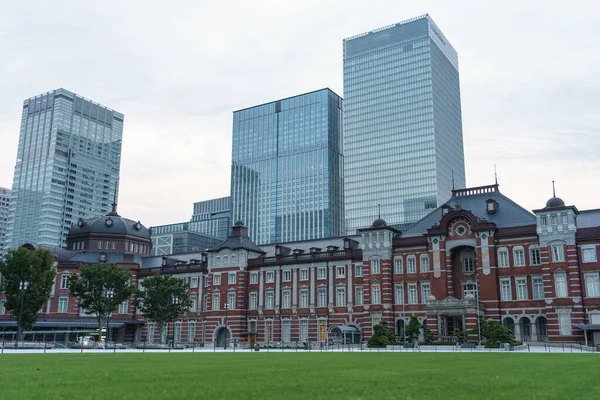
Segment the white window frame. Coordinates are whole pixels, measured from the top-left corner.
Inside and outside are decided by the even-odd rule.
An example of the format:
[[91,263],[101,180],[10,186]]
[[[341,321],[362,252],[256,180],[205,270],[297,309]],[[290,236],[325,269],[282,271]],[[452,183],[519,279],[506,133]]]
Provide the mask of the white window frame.
[[422,281],[424,282],[421,282],[421,301],[422,303],[426,303],[428,298],[431,296],[431,286],[430,282],[426,281]]
[[557,309],[558,318],[560,334],[562,336],[572,336],[571,317],[571,310],[567,309]]
[[585,285],[586,293],[586,297],[600,297],[600,281],[598,272],[588,272],[584,274]]
[[356,286],[355,289],[355,305],[358,306],[363,306],[364,304],[364,290],[362,286]]
[[291,320],[289,319],[282,319],[281,322],[281,332],[282,330],[281,337],[283,342],[290,342],[291,340]]
[[228,284],[236,284],[236,272],[228,272]]
[[211,310],[214,311],[219,311],[220,309],[220,293],[212,293],[212,299]]
[[346,305],[346,290],[345,286],[340,286],[336,287],[336,306],[341,307],[347,306]]
[[[530,263],[530,265],[541,265],[541,254],[539,246],[535,245],[533,245],[529,247]],[[535,255],[533,254],[537,254],[537,256]]]
[[287,289],[282,292],[282,309],[287,309],[291,308],[291,290]]
[[269,309],[274,309],[274,298],[275,296],[273,291],[266,291],[265,294],[265,309],[271,310]]
[[525,252],[523,246],[516,246],[514,247],[513,248],[513,263],[515,267],[523,267],[526,265],[525,260]]
[[510,301],[513,299],[512,296],[512,286],[510,278],[502,278],[499,280],[500,288],[500,293],[501,301]]
[[345,270],[345,266],[336,266],[336,278],[341,279],[342,279],[346,277]]
[[190,288],[198,288],[199,277],[191,277],[190,280]]
[[581,247],[582,263],[590,263],[597,262],[597,254],[596,247],[593,245],[585,245]]
[[282,273],[282,282],[290,282],[292,279],[292,271],[290,270],[283,270]]
[[509,256],[508,248],[504,247],[500,247],[497,251],[498,263],[498,267],[502,268],[506,268],[510,267],[510,263]]
[[560,298],[568,298],[568,280],[567,282],[568,277],[566,272],[561,270],[554,271],[554,275],[555,297]]
[[118,309],[118,314],[122,314],[124,315],[128,314],[129,308],[129,299],[125,300],[121,303],[119,304]]
[[228,309],[231,310],[236,309],[236,295],[235,291],[229,291],[227,294],[227,299]]
[[300,275],[299,280],[302,281],[308,281],[309,279],[309,270],[307,269],[300,269]]
[[250,284],[258,284],[258,272],[251,272],[250,275]]
[[[61,274],[60,289],[69,289],[69,282],[71,274],[69,273],[63,273]],[[65,283],[66,281],[66,285]]]
[[413,282],[408,284],[408,304],[418,304],[418,294],[417,283]]
[[363,266],[362,264],[359,264],[355,265],[355,277],[363,277]]
[[381,260],[378,258],[372,258],[371,261],[371,273],[372,275],[376,275],[381,273]]
[[57,313],[68,313],[68,309],[69,297],[67,296],[60,296],[59,299],[57,309]]
[[403,260],[402,256],[396,256],[394,259],[394,274],[403,274]]
[[327,278],[327,269],[324,267],[319,267],[317,271],[318,271],[318,280],[326,280]]
[[407,257],[407,274],[413,274],[417,273],[416,256],[412,254]]
[[544,288],[543,277],[538,275],[539,276],[532,276],[532,295],[534,300],[538,300],[546,298],[545,297],[544,292]]
[[301,319],[299,325],[299,338],[300,342],[304,342],[308,341],[308,320],[306,319]]
[[552,261],[552,262],[556,263],[565,261],[565,247],[563,243],[555,243],[551,245]]
[[371,297],[372,299],[371,304],[378,305],[376,304],[381,304],[381,285],[378,283],[373,283],[371,289]]
[[193,293],[190,296],[190,312],[196,312],[197,310],[197,294]]
[[325,287],[319,287],[317,290],[317,307],[327,307],[327,288]]
[[258,294],[255,292],[250,292],[249,295],[249,309],[252,310],[256,310],[258,307]]
[[475,297],[477,297],[477,286],[475,282],[468,280],[462,284],[462,290],[463,300],[467,295],[471,294]]
[[0,300],[0,315],[5,315],[6,313],[6,305],[5,307],[6,300],[7,299],[3,298],[1,299]]
[[461,254],[461,262],[462,272],[466,274],[473,274],[475,271],[475,260],[474,253],[470,252],[466,252],[463,254]]
[[217,286],[221,285],[221,273],[214,273],[213,276],[213,286]]
[[266,271],[265,276],[265,283],[274,283],[275,281],[275,275],[274,271]]
[[527,277],[515,277],[516,295],[517,300],[529,300],[528,296]]
[[401,305],[405,303],[404,288],[404,284],[403,282],[396,285],[395,288],[396,304],[400,304]]
[[420,255],[420,263],[419,261],[420,267],[420,272],[424,273],[429,272],[430,272],[429,255],[426,253],[424,253]]
[[300,291],[300,303],[299,308],[308,308],[309,304],[308,295],[309,293],[308,288],[301,288]]

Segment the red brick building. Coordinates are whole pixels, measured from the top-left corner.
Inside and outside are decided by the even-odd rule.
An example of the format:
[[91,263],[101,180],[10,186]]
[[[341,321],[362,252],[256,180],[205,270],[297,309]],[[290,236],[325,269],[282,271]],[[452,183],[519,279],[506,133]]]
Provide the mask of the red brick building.
[[[68,290],[60,287],[64,275],[75,273],[81,263],[105,260],[132,270],[132,283],[156,273],[177,275],[189,283],[192,305],[191,310],[160,333],[153,323],[145,322],[130,301],[115,311],[113,336],[129,340],[158,342],[161,336],[174,335],[177,342],[202,342],[224,345],[229,338],[243,342],[280,343],[342,341],[358,343],[369,339],[373,324],[385,319],[400,334],[413,314],[434,332],[437,341],[452,341],[454,328],[471,329],[476,327],[478,317],[497,320],[515,333],[517,339],[529,342],[600,342],[600,292],[598,250],[600,243],[600,209],[581,211],[553,196],[543,208],[529,212],[499,192],[498,185],[456,190],[450,200],[404,231],[398,231],[380,219],[352,236],[257,247],[248,237],[242,221],[236,222],[228,239],[217,247],[201,253],[156,257],[148,257],[149,238],[141,224],[113,215],[123,221],[124,228],[111,230],[104,222],[109,216],[87,221],[74,227],[69,236],[70,250],[54,250],[58,263],[57,285],[35,329],[85,320],[74,299],[67,299],[68,313],[61,313]],[[0,329],[14,329],[14,323],[8,315],[0,315]]]

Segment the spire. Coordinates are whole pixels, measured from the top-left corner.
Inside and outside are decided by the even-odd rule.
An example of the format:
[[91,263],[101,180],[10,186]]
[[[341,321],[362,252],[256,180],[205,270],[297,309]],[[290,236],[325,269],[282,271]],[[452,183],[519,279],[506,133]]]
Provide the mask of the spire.
[[556,181],[552,180],[553,196],[554,197],[556,197],[555,188],[555,182]]
[[455,190],[455,183],[454,176],[454,172],[452,169],[452,190]]
[[495,180],[495,184],[498,185],[498,179],[497,175],[496,164],[494,164],[494,172]]
[[381,219],[381,207],[379,203],[378,206],[378,218]]
[[118,187],[118,183],[116,181],[115,183],[115,188],[112,206],[112,209],[108,216],[120,216],[117,211],[117,204],[116,200]]

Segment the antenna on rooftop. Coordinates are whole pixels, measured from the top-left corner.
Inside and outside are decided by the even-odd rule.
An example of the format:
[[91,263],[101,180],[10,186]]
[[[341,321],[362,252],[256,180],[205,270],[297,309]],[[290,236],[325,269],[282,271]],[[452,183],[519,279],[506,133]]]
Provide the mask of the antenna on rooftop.
[[455,185],[454,174],[454,170],[452,170],[452,190],[455,190]]
[[495,180],[495,184],[498,185],[498,179],[497,175],[496,164],[494,164],[494,172]]
[[381,214],[380,212],[381,208],[380,204],[378,204],[378,218],[381,219]]
[[555,182],[556,181],[552,180],[553,196],[554,197],[556,197],[555,190]]

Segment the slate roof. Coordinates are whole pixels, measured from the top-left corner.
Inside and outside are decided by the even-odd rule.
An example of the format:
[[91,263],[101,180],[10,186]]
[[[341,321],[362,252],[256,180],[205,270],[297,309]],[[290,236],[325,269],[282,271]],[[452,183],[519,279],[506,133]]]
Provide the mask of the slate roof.
[[[485,219],[495,224],[499,228],[522,226],[536,224],[536,216],[499,192],[497,184],[485,188],[491,188],[495,187],[495,191],[484,193],[461,195],[471,189],[457,190],[453,191],[454,195],[443,205],[448,205],[454,208],[458,205],[464,210],[469,211],[478,218]],[[424,235],[427,230],[442,219],[442,205],[408,228],[400,234],[400,237],[412,237]],[[496,213],[492,214],[487,214],[487,205],[486,200],[493,199],[499,204]]]
[[100,216],[80,221],[72,226],[69,232],[69,236],[91,233],[111,234],[132,236],[150,239],[150,230],[145,227],[140,223],[120,216],[116,211],[116,204],[113,204],[113,210],[105,216]]
[[234,250],[239,249],[243,249],[255,252],[261,254],[266,253],[262,249],[251,241],[248,237],[242,236],[230,236],[223,243],[216,247],[209,250],[210,251],[219,251],[223,249],[229,249]]
[[585,228],[596,227],[600,226],[600,209],[594,209],[588,210],[580,211],[577,217],[577,229]]

